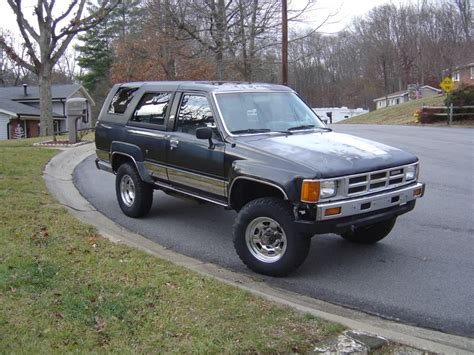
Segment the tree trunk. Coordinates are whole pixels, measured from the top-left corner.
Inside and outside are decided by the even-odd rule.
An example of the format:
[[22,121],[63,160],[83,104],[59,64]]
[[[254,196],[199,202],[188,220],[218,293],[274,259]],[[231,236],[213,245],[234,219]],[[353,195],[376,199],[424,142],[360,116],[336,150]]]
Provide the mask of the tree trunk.
[[256,30],[256,26],[258,6],[258,0],[254,0],[253,2],[251,18],[250,29],[249,48],[248,52],[249,52],[248,58],[246,58],[247,62],[247,66],[246,73],[247,75],[246,80],[251,81],[253,80],[254,71],[255,55],[255,50]]
[[226,8],[224,0],[218,0],[215,15],[216,30],[215,31],[215,51],[216,71],[215,69],[216,80],[224,80],[224,42],[226,27]]
[[51,87],[52,83],[51,79],[52,75],[52,67],[48,65],[44,65],[38,76],[39,87],[40,103],[40,136],[46,136],[54,134],[54,129],[52,111],[52,96]]

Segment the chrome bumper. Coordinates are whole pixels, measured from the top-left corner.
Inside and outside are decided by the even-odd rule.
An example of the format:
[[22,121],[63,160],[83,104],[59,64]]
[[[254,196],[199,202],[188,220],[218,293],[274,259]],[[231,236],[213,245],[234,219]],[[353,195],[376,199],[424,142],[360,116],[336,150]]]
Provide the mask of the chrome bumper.
[[[386,192],[358,198],[318,204],[316,208],[316,221],[324,221],[347,217],[348,217],[393,207],[405,205],[407,203],[423,196],[425,187],[425,183],[418,183],[405,187]],[[340,208],[340,212],[336,214],[326,215],[326,210],[333,209],[336,208]],[[422,193],[416,194],[415,191],[419,192],[420,188]]]

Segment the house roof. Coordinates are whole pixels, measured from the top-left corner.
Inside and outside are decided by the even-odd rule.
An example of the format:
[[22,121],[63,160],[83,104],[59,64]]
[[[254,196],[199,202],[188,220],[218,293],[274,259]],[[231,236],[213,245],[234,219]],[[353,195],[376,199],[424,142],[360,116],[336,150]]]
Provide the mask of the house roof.
[[458,70],[471,67],[474,67],[474,63],[468,63],[470,64],[459,65],[453,68],[453,70]]
[[[11,100],[5,99],[0,99],[0,111],[12,116],[19,116],[17,115],[26,116],[40,116],[40,110],[32,106]],[[53,117],[64,117],[61,113],[53,112]]]
[[[27,95],[25,95],[23,86],[5,87],[0,87],[0,112],[3,112],[13,117],[18,116],[40,116],[40,112],[39,108],[33,106],[32,103],[38,104],[40,100],[39,95],[39,87],[27,85]],[[77,92],[81,90],[83,95],[87,98],[92,105],[95,105],[94,101],[83,87],[79,84],[63,84],[59,85],[51,85],[52,96],[52,100],[66,100]],[[64,117],[63,113],[53,112],[53,117]]]
[[434,91],[436,91],[440,93],[444,92],[443,91],[443,90],[427,85],[425,85],[420,88],[428,88]]
[[[37,102],[39,99],[39,86],[33,86],[27,85],[27,96],[24,95],[24,86],[0,87],[0,99],[8,99],[18,101],[36,100]],[[75,93],[83,87],[79,84],[62,84],[60,85],[52,85],[51,89],[52,91],[52,99],[66,99]]]
[[385,96],[374,99],[373,101],[377,101],[384,100],[387,98],[404,97],[402,96],[408,95],[408,91],[406,90],[402,91],[398,91]]

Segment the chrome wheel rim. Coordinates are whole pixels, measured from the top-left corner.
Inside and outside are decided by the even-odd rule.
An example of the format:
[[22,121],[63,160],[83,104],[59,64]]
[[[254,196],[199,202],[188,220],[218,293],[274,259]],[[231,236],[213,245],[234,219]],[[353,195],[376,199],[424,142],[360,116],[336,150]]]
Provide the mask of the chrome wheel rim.
[[280,260],[286,251],[287,243],[286,235],[284,230],[278,222],[268,217],[258,217],[250,222],[247,226],[245,236],[247,247],[253,256],[260,261],[267,263],[272,263]]
[[124,203],[127,207],[131,207],[133,205],[135,198],[135,186],[132,179],[129,175],[124,175],[121,180],[120,184],[120,188],[121,198]]

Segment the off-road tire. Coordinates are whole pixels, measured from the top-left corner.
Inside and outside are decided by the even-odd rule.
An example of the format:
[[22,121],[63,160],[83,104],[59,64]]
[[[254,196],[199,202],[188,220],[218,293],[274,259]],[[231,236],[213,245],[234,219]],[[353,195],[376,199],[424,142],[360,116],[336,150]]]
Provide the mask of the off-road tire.
[[[116,180],[116,196],[120,207],[124,214],[130,217],[136,218],[145,216],[149,212],[152,205],[153,197],[153,187],[149,184],[142,181],[135,167],[129,163],[124,163],[117,169]],[[123,182],[129,182],[128,186],[130,190],[133,189],[133,199],[130,194],[126,193],[121,185]]]
[[341,237],[351,242],[361,244],[373,244],[383,239],[390,233],[394,226],[396,221],[396,217],[391,219],[373,224],[368,226],[360,227],[356,228],[353,232],[349,232],[341,234]]
[[[310,249],[311,239],[300,234],[295,227],[294,222],[294,218],[291,207],[288,202],[272,197],[265,197],[256,199],[246,204],[240,211],[235,221],[233,229],[234,245],[236,251],[243,263],[252,270],[258,273],[271,276],[286,276],[300,266],[304,261]],[[257,252],[249,245],[254,242],[247,242],[247,229],[260,220],[264,225],[266,220],[276,222],[277,226],[273,230],[282,230],[286,240],[284,244],[278,244],[284,246],[284,251],[278,254],[279,259],[274,261],[263,261],[258,259],[255,255]],[[280,239],[276,240],[277,245]],[[267,230],[270,228],[263,226]]]

